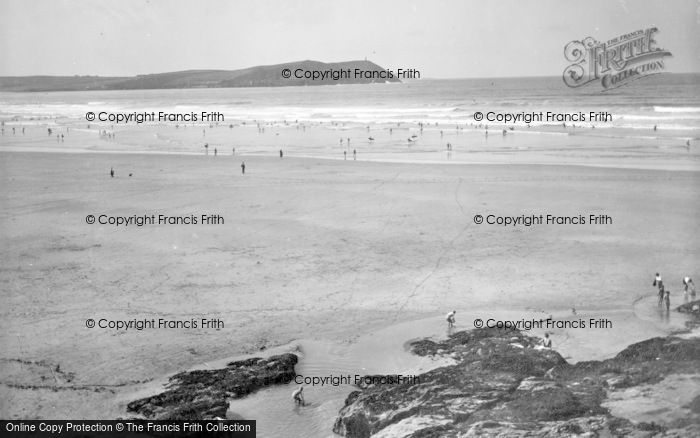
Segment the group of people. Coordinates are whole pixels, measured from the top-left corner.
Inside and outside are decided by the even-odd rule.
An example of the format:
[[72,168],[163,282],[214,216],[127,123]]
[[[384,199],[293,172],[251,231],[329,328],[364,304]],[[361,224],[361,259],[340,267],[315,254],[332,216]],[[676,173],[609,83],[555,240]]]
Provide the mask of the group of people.
[[[661,306],[665,305],[667,311],[670,310],[670,290],[666,288],[661,276],[657,271],[652,286],[659,288],[658,289],[658,305]],[[694,284],[692,278],[685,276],[682,281],[684,289],[684,294],[689,294],[694,297],[696,293]]]

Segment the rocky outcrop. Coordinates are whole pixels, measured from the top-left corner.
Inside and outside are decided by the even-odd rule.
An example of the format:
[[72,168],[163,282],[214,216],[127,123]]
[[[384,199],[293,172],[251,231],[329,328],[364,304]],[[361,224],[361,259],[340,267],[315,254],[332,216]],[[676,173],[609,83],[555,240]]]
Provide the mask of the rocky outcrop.
[[295,376],[294,367],[298,360],[296,355],[288,353],[263,359],[255,358],[228,363],[225,368],[213,370],[198,370],[176,374],[169,379],[168,389],[160,394],[131,402],[127,406],[128,411],[139,414],[149,419],[167,420],[202,419],[217,417],[225,417],[228,406],[228,399],[242,397],[263,387],[270,385],[290,382]]
[[700,327],[700,300],[695,300],[684,304],[676,308],[677,311],[682,313],[687,314],[691,317],[689,321],[686,322],[686,326],[690,329]]
[[606,399],[607,390],[657,382],[670,373],[694,373],[700,363],[700,340],[687,340],[676,338],[656,338],[630,346],[613,359],[569,364],[556,351],[537,349],[538,340],[518,332],[481,329],[456,333],[444,342],[422,340],[412,344],[412,352],[421,355],[446,355],[458,360],[457,364],[433,370],[421,375],[412,383],[368,386],[350,394],[334,425],[334,432],[349,437],[443,437],[488,436],[557,436],[610,434],[614,435],[647,434],[665,430],[661,426],[650,424],[633,424],[627,420],[611,416],[600,404]]

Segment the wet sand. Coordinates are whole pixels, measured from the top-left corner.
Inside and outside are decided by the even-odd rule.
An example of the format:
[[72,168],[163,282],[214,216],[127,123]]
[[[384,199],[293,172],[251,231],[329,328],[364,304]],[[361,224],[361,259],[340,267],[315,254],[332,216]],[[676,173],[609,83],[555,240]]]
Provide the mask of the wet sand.
[[[128,398],[151,380],[204,363],[299,340],[314,340],[326,345],[354,343],[360,337],[400,323],[432,318],[439,328],[447,311],[455,308],[461,328],[469,327],[472,314],[486,319],[504,310],[523,315],[577,312],[611,318],[614,329],[574,332],[586,342],[569,342],[570,336],[554,332],[554,344],[571,345],[572,359],[577,351],[612,355],[627,344],[678,329],[675,323],[634,316],[640,297],[654,297],[653,272],[660,271],[670,287],[673,306],[681,303],[680,279],[698,267],[698,202],[700,176],[697,172],[548,165],[392,163],[246,155],[246,176],[239,174],[241,157],[107,153],[93,154],[1,152],[0,161],[2,179],[0,229],[3,307],[0,323],[3,344],[0,409],[4,418],[112,418],[123,415]],[[474,214],[520,215],[533,214],[607,214],[613,218],[613,225],[510,227],[475,225]],[[224,216],[224,225],[121,227],[85,223],[85,215],[216,214]],[[201,317],[222,319],[223,329],[118,331],[85,328],[86,318],[119,320],[159,318],[188,320]],[[116,169],[116,178],[108,178],[110,166]]]

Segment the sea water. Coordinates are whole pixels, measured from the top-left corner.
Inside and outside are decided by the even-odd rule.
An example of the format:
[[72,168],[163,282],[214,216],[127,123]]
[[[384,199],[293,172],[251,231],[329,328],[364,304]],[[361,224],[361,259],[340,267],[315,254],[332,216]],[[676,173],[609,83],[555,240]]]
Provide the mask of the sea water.
[[[666,160],[671,168],[698,168],[700,129],[700,74],[662,74],[641,79],[621,88],[604,91],[593,86],[571,90],[558,77],[485,79],[425,80],[394,84],[253,88],[103,91],[34,93],[0,93],[0,118],[5,124],[5,135],[0,138],[0,149],[178,153],[197,154],[216,149],[223,154],[277,155],[280,149],[288,156],[311,156],[323,158],[396,161],[465,162],[533,162],[563,164],[591,164],[645,167]],[[85,121],[87,112],[114,114],[157,112],[181,114],[222,113],[221,122],[176,123],[172,122],[121,123]],[[22,141],[10,133],[11,128],[30,130],[39,141]],[[69,137],[58,143],[45,134],[48,127]],[[474,120],[477,112],[501,121]],[[103,136],[104,132],[114,133],[114,138]],[[503,121],[508,114],[516,120]]]

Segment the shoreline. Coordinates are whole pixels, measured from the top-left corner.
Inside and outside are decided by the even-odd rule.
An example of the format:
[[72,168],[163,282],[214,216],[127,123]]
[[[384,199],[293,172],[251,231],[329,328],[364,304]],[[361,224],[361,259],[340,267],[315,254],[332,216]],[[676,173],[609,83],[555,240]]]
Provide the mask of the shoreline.
[[[484,166],[541,166],[564,167],[575,167],[628,170],[642,170],[676,172],[700,172],[700,163],[689,163],[689,167],[683,168],[676,165],[649,165],[639,164],[625,165],[621,163],[614,164],[598,163],[549,162],[543,161],[520,161],[516,162],[500,161],[453,161],[396,159],[386,158],[362,158],[355,160],[348,160],[338,157],[331,157],[320,155],[301,155],[286,155],[285,160],[314,160],[334,162],[352,161],[354,162],[383,164],[457,166],[465,165]],[[8,147],[0,149],[0,153],[25,153],[72,154],[76,155],[87,154],[120,155],[146,155],[167,156],[200,157],[225,160],[233,158],[242,159],[247,157],[277,159],[272,152],[268,154],[256,153],[240,153],[234,156],[230,155],[222,155],[218,157],[211,155],[205,155],[200,152],[170,151],[97,150],[83,149],[48,150],[36,148],[32,149],[23,147],[19,148]]]

